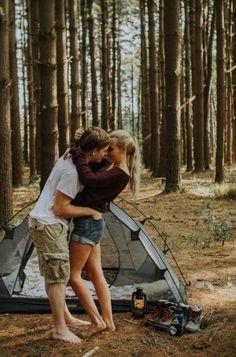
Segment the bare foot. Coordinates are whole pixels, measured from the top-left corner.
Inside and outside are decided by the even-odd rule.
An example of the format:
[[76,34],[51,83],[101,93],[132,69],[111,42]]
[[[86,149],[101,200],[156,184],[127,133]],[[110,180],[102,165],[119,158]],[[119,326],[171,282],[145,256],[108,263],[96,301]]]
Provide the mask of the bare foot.
[[90,327],[85,331],[81,334],[83,338],[89,338],[105,330],[106,330],[106,326],[105,323],[96,324],[92,323]]
[[55,328],[52,332],[52,337],[55,339],[60,340],[71,343],[76,344],[78,344],[82,342],[83,340],[81,339],[70,331],[69,329],[66,329],[62,332],[56,332]]
[[106,329],[104,329],[108,332],[115,332],[116,328],[114,324],[113,323],[111,324],[106,323]]
[[77,318],[73,317],[70,317],[72,318],[66,320],[66,324],[70,327],[74,327],[77,328],[75,327],[87,326],[91,325],[91,322],[85,320],[81,320]]

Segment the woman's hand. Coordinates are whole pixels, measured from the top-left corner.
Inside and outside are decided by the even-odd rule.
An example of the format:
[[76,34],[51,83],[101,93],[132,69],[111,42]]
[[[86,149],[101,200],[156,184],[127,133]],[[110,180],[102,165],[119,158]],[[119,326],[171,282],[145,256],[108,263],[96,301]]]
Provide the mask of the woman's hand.
[[79,141],[81,137],[84,132],[84,129],[80,128],[78,128],[75,132],[75,133],[74,137],[75,141]]
[[72,149],[68,148],[63,155],[63,158],[64,160],[70,157],[71,157],[70,150]]

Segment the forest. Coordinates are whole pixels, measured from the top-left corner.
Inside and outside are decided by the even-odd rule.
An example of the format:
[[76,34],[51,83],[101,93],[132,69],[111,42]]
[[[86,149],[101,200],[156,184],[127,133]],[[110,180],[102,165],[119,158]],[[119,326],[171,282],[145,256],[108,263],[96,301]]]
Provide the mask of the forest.
[[[147,215],[157,221],[178,256],[182,255],[183,273],[190,274],[195,284],[200,279],[212,280],[220,290],[226,285],[226,293],[200,292],[193,283],[189,298],[209,309],[211,298],[213,307],[220,306],[214,327],[202,337],[200,354],[210,356],[233,356],[236,350],[233,331],[236,319],[235,299],[231,299],[236,287],[235,252],[235,234],[232,229],[236,221],[235,201],[236,193],[236,0],[11,0],[0,0],[0,34],[1,42],[0,65],[0,142],[0,230],[5,229],[14,213],[37,197],[58,157],[74,144],[74,133],[77,128],[100,127],[109,132],[118,129],[125,129],[138,139],[142,160],[141,192],[137,199],[127,193],[127,197],[145,211]],[[180,349],[177,353],[172,340],[158,339],[150,333],[142,346],[143,336],[137,326],[127,323],[126,332],[132,331],[137,340],[129,343],[123,341],[117,348],[123,347],[123,354],[112,354],[119,356],[144,356],[154,352],[156,356],[185,356],[198,351],[196,336],[177,342]],[[40,345],[31,352],[19,344],[19,356],[46,355],[54,346],[48,342],[46,349]],[[197,256],[202,258],[204,269],[200,278],[196,276],[199,262]],[[223,347],[220,342],[223,327],[227,344]],[[122,316],[117,322],[120,329],[126,318]],[[98,356],[108,355],[108,346]],[[58,349],[58,353],[65,354],[67,349]],[[79,355],[78,349],[69,355]],[[47,320],[38,320],[46,326]],[[2,351],[6,354],[7,342]],[[212,348],[212,338],[217,340]],[[176,243],[173,236],[181,240]],[[210,346],[212,350],[202,351]],[[233,285],[228,284],[229,277]],[[123,338],[121,331],[118,338]]]
[[125,128],[138,138],[142,152],[143,167],[149,170],[153,177],[166,177],[165,192],[174,192],[181,189],[181,167],[185,167],[187,171],[200,172],[211,169],[215,170],[215,182],[220,183],[224,181],[224,167],[233,165],[236,160],[236,128],[235,124],[236,100],[236,43],[235,39],[236,7],[235,0],[221,1],[200,0],[184,1],[91,1],[20,1],[1,1],[1,20],[0,27],[2,42],[0,69],[1,146],[2,158],[0,166],[1,185],[0,222],[6,221],[13,211],[12,189],[22,183],[22,169],[25,164],[30,168],[30,181],[40,174],[42,187],[55,161],[73,142],[74,130],[79,127],[99,126],[107,130]]

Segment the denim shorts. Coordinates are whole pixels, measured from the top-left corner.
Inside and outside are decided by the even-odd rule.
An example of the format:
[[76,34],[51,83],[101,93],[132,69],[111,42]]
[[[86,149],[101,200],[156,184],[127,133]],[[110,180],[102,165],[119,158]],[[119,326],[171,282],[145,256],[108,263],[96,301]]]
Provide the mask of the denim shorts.
[[75,242],[81,243],[82,244],[86,244],[94,246],[98,244],[101,240],[103,237],[104,232],[105,222],[103,218],[98,220],[96,220],[91,217],[79,217],[81,218],[76,218],[73,220],[74,224],[74,228],[71,235],[70,239]]

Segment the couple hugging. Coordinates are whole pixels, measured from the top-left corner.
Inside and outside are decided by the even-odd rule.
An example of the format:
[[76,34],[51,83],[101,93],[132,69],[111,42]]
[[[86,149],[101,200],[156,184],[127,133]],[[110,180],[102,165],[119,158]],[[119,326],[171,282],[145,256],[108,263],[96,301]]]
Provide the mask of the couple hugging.
[[[110,292],[103,274],[101,263],[100,242],[103,236],[104,222],[102,215],[106,210],[110,202],[129,184],[132,193],[138,190],[140,158],[136,139],[124,130],[113,131],[110,135],[102,129],[96,127],[92,127],[85,130],[80,129],[75,133],[79,146],[70,150],[71,157],[65,159],[61,157],[56,163],[43,189],[35,207],[30,213],[29,224],[29,230],[38,254],[40,271],[45,281],[45,286],[53,316],[54,326],[52,333],[53,338],[73,343],[79,343],[83,341],[71,331],[69,327],[87,326],[82,336],[84,338],[88,338],[101,331],[115,331],[115,326],[113,321]],[[68,281],[87,313],[91,321],[83,321],[72,316],[65,303],[65,291]],[[88,289],[81,276],[84,266],[88,276],[94,285],[101,309],[101,316]],[[74,226],[68,245],[68,223],[73,217]]]

